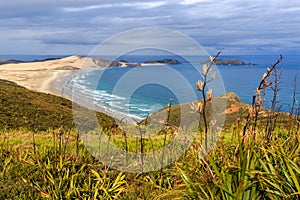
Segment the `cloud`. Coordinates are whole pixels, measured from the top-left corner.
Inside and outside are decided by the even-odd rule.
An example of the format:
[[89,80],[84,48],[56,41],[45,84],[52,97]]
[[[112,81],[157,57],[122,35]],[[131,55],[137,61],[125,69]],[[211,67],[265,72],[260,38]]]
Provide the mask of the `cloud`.
[[79,12],[91,10],[96,9],[114,8],[119,7],[127,8],[128,7],[134,7],[137,9],[151,9],[159,7],[163,5],[166,5],[166,2],[162,1],[158,1],[154,2],[139,2],[123,3],[107,4],[101,4],[93,5],[82,7],[66,7],[62,9],[66,12]]
[[[23,45],[34,43],[34,47],[26,46],[26,52],[39,53],[49,49],[53,51],[69,50],[70,52],[81,51],[85,44],[89,48],[109,37],[120,32],[139,27],[153,26],[172,29],[186,34],[196,40],[202,45],[209,47],[231,49],[247,48],[251,49],[278,48],[286,49],[287,48],[300,49],[299,27],[300,21],[300,4],[298,0],[285,1],[269,0],[265,1],[255,0],[225,0],[221,1],[207,0],[180,0],[168,1],[160,0],[156,1],[120,0],[68,0],[54,1],[46,0],[42,1],[36,0],[21,1],[11,0],[1,2],[0,25],[1,43],[10,46],[10,53],[23,53],[22,48],[16,48],[12,51],[13,47],[22,41],[27,41]],[[4,47],[0,52],[3,54],[8,53]]]
[[179,4],[187,5],[196,4],[202,2],[208,2],[211,0],[185,0]]

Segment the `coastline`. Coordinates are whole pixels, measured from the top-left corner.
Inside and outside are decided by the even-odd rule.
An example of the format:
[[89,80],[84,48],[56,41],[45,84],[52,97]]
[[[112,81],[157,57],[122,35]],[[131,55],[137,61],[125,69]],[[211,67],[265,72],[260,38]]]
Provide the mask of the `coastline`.
[[96,69],[101,69],[106,67],[100,61],[100,64],[95,63],[93,59],[91,58],[80,56],[70,56],[59,59],[41,61],[33,62],[26,62],[10,64],[4,64],[0,65],[0,79],[12,81],[19,85],[31,90],[45,93],[49,93],[57,96],[61,96],[61,88],[53,87],[53,84],[58,81],[63,84],[60,80],[66,80],[62,77],[71,77],[77,75],[77,70]]
[[55,77],[53,76],[51,80],[47,80],[49,81],[47,86],[46,87],[47,89],[42,91],[42,90],[39,92],[49,93],[60,97],[65,98],[71,101],[72,101],[72,95],[65,91],[64,86],[65,83],[77,74],[76,72],[66,72],[59,75],[57,73]]
[[124,119],[128,124],[135,124],[136,122],[135,120],[139,121],[144,119],[142,119],[130,114],[123,113],[109,108],[103,107],[91,102],[90,99],[85,98],[75,93],[68,88],[64,87],[64,84],[73,77],[77,75],[77,72],[73,73],[67,73],[59,77],[55,80],[49,85],[49,90],[42,91],[44,92],[53,94],[60,97],[65,98],[75,103],[91,110],[100,112],[110,116],[119,121],[123,121],[124,123]]
[[[55,90],[58,95],[56,96],[59,96],[63,98],[65,98],[79,105],[89,109],[93,111],[95,111],[103,113],[113,118],[118,121],[123,121],[124,123],[124,119],[128,124],[135,124],[136,122],[135,120],[139,121],[144,119],[139,119],[135,116],[128,114],[122,113],[115,110],[109,109],[111,108],[102,107],[92,102],[91,103],[91,99],[88,99],[74,93],[67,88],[62,87],[65,82],[69,79],[73,77],[75,75],[68,75],[62,77],[56,81],[52,83],[52,89]],[[81,110],[77,111],[80,112],[80,111]]]
[[[65,83],[73,77],[75,76],[82,70],[104,69],[108,67],[107,66],[95,64],[91,58],[84,57],[78,56],[72,56],[60,59],[43,61],[39,62],[22,63],[14,64],[6,64],[0,65],[0,79],[8,80],[13,82],[30,90],[50,94],[64,98],[76,103],[89,109],[96,111],[101,112],[114,118],[117,120],[123,120],[126,118],[127,123],[135,123],[132,117],[136,119],[141,120],[129,114],[123,113],[103,107],[96,105],[91,101],[89,101],[83,97],[79,97],[78,95],[74,95],[70,89],[64,87]],[[78,68],[78,70],[71,69],[73,68]],[[61,69],[66,67],[70,69]]]
[[68,71],[54,71],[51,77],[50,77],[43,82],[38,90],[40,92],[52,94],[54,95],[63,97],[68,99],[70,100],[72,99],[68,96],[64,97],[62,94],[63,85],[65,81],[65,80],[69,79],[75,75],[71,71],[71,73]]

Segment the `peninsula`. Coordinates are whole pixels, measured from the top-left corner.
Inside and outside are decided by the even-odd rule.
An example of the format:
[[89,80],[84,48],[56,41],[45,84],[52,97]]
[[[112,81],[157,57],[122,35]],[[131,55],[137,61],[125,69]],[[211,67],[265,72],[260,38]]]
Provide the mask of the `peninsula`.
[[[248,62],[250,63],[247,63],[236,58],[231,58],[229,59],[217,59],[215,62],[216,65],[257,65],[253,63]],[[209,61],[205,61],[204,64],[210,63],[209,62]]]

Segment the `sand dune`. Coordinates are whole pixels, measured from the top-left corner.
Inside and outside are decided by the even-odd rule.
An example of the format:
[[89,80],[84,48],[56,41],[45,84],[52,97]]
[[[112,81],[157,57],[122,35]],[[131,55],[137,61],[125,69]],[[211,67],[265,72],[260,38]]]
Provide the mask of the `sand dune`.
[[83,69],[81,70],[90,69],[99,69],[104,68],[109,66],[110,62],[106,60],[99,59],[95,59],[81,56],[72,56],[64,58],[37,62],[33,62],[14,64],[8,64],[0,65],[0,79],[3,79],[12,81],[31,90],[59,95],[60,95],[60,91],[57,90],[52,87],[52,83],[58,80],[64,76],[72,76],[76,74],[77,69]]

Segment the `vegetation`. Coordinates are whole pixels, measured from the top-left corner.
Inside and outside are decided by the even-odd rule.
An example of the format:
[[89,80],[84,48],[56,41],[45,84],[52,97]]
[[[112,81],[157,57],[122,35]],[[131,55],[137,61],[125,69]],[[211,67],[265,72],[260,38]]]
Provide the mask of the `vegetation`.
[[34,92],[28,90],[9,81],[0,80],[0,129],[12,129],[25,128],[29,130],[45,131],[50,128],[59,128],[60,126],[71,127],[72,125],[72,104],[68,100],[61,98],[42,93]]
[[[110,169],[110,163],[100,162],[93,157],[79,138],[78,131],[73,125],[72,112],[72,104],[67,100],[50,95],[33,92],[8,81],[0,81],[0,128],[0,199],[40,199],[44,198],[55,199],[300,199],[300,160],[299,156],[300,146],[299,126],[300,122],[299,112],[293,109],[291,114],[279,112],[275,108],[269,111],[262,108],[260,100],[262,93],[271,83],[267,80],[275,69],[278,63],[274,64],[274,69],[268,69],[268,74],[264,75],[256,93],[252,105],[243,104],[237,96],[232,93],[227,93],[226,122],[220,138],[217,143],[205,157],[202,152],[201,134],[197,135],[189,149],[175,162],[159,171],[132,174]],[[99,112],[97,116],[104,132],[110,139],[114,143],[130,152],[147,152],[161,147],[171,141],[176,130],[170,131],[163,130],[151,140],[146,138],[130,136],[118,128],[115,120]],[[169,114],[164,127],[177,127],[180,114],[179,105],[171,105],[171,100],[169,106],[165,108]],[[211,100],[207,97],[206,106],[207,111],[205,114],[208,120]],[[138,124],[139,130],[142,126],[147,128],[147,119]],[[204,127],[205,123],[202,111],[199,126]],[[273,91],[279,92],[278,85],[273,85]],[[279,83],[280,76],[275,76],[275,83]],[[83,123],[89,116],[81,116]],[[205,133],[205,129],[199,128],[199,133]],[[192,107],[205,103],[200,101]],[[212,98],[214,101],[225,96]],[[272,102],[277,102],[276,95]],[[188,103],[182,106],[191,107]],[[96,127],[87,127],[91,130]]]
[[[62,127],[68,129],[73,127],[73,121],[72,106],[79,106],[71,104],[73,103],[66,99],[48,94],[31,91],[12,82],[4,80],[0,80],[0,130],[25,128],[25,129],[33,131],[45,131],[49,129],[56,129]],[[97,114],[102,126],[107,127],[114,126],[114,121],[112,118],[101,113]],[[84,121],[90,116],[79,116],[83,119],[81,124],[84,128],[84,122],[87,126],[90,124]],[[77,109],[86,109],[81,107]],[[84,114],[89,112],[80,112]]]
[[79,70],[80,68],[72,66],[61,66],[63,67],[58,67],[54,69],[56,70]]

